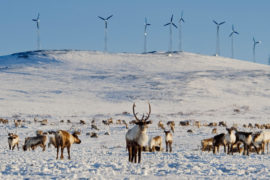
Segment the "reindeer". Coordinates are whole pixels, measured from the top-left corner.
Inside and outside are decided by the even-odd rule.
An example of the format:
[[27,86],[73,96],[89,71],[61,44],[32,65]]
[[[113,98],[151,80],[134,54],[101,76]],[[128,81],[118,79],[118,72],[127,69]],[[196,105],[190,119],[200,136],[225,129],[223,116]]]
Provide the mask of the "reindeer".
[[233,145],[235,144],[236,140],[236,129],[232,127],[233,128],[228,129],[227,127],[226,129],[228,132],[229,133],[225,135],[225,140],[227,144],[227,152],[229,155],[230,151],[232,155],[233,153]]
[[216,154],[216,151],[220,152],[219,151],[219,146],[222,145],[224,146],[224,151],[226,154],[226,144],[225,135],[226,134],[223,133],[219,134],[213,137],[213,154]]
[[62,130],[60,130],[55,133],[56,146],[57,150],[57,154],[56,159],[58,159],[59,149],[60,147],[61,149],[61,154],[60,159],[62,159],[64,158],[63,154],[64,148],[67,148],[68,154],[68,159],[72,159],[70,157],[70,148],[73,143],[78,144],[82,143],[81,142],[81,141],[78,137],[79,134],[80,136],[80,132],[76,131],[71,134],[69,132]]
[[268,145],[269,147],[270,137],[270,132],[266,131],[259,131],[261,132],[257,132],[253,134],[252,134],[254,146],[257,146],[255,147],[259,146],[259,147],[262,151],[263,155],[265,152],[265,144],[267,147],[267,154],[269,149]]
[[213,142],[214,138],[209,138],[207,139],[203,139],[201,142],[201,150],[204,151],[208,150],[208,152],[212,150],[213,146]]
[[146,134],[148,126],[148,125],[152,123],[152,121],[148,120],[150,116],[151,112],[151,107],[150,103],[148,103],[149,107],[149,111],[146,117],[143,115],[141,119],[138,118],[135,112],[135,108],[136,106],[134,102],[133,107],[133,114],[136,120],[135,121],[135,126],[131,129],[128,130],[126,134],[126,146],[128,150],[129,156],[129,162],[132,162],[137,163],[137,153],[138,155],[138,163],[142,162],[141,161],[141,153],[143,146],[145,146],[147,144],[148,140],[148,135]]
[[14,150],[14,149],[17,144],[17,148],[19,151],[19,139],[18,135],[17,135],[13,133],[8,133],[8,140],[9,148],[10,150]]
[[171,130],[164,130],[165,136],[166,150],[167,153],[169,148],[170,148],[170,152],[172,152],[172,140],[173,142],[172,133],[169,131]]
[[46,133],[40,134],[39,133],[37,130],[37,136],[33,137],[26,137],[25,140],[25,144],[23,146],[23,150],[25,151],[31,148],[33,150],[37,147],[39,146],[43,148],[43,150],[44,152],[46,148],[46,144],[47,138]]
[[156,137],[151,138],[149,142],[149,148],[150,152],[155,152],[157,146],[158,147],[159,147],[161,151],[162,145],[162,137],[160,136],[154,136]]
[[254,144],[252,134],[252,132],[244,132],[236,131],[236,142],[234,143],[238,143],[239,141],[243,143],[244,145],[244,150],[243,155],[249,155],[249,151],[252,145],[253,146],[254,146],[255,149],[258,154],[258,150],[257,148]]

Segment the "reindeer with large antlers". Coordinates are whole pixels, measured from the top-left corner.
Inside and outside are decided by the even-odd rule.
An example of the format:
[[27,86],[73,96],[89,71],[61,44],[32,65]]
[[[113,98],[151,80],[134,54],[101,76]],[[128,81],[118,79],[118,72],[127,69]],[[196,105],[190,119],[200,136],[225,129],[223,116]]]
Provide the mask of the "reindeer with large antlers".
[[143,115],[141,119],[140,120],[137,116],[137,113],[135,113],[135,108],[136,106],[134,102],[133,107],[133,114],[136,120],[135,121],[135,126],[126,133],[126,143],[129,155],[129,162],[132,162],[137,163],[137,153],[138,155],[138,163],[142,162],[141,161],[141,153],[143,146],[146,146],[148,142],[148,136],[146,132],[147,132],[148,124],[150,124],[153,122],[149,120],[148,120],[150,116],[151,112],[151,107],[150,103],[148,103],[149,107],[149,111],[146,117]]

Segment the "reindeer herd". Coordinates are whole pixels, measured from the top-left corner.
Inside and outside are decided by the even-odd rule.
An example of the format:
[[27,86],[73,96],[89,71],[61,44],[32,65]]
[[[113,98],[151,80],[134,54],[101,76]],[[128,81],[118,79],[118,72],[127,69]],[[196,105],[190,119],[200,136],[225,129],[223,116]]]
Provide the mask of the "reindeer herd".
[[[52,134],[54,136],[49,137],[49,141],[48,146],[49,148],[52,144],[57,150],[57,154],[56,159],[58,159],[59,150],[61,147],[61,154],[60,159],[64,158],[63,154],[64,148],[67,148],[68,155],[68,159],[71,159],[70,154],[70,148],[73,143],[78,144],[82,143],[78,136],[81,132],[76,131],[71,134],[68,132],[63,130],[53,131],[44,132],[40,130],[36,130],[36,136],[30,137],[26,137],[23,145],[22,148],[24,151],[31,150],[35,150],[37,147],[41,147],[44,152],[46,148],[47,136],[48,134]],[[9,149],[13,151],[16,146],[19,151],[19,136],[14,133],[8,133],[8,141]]]
[[[222,133],[201,141],[201,150],[210,152],[211,150],[215,155],[219,150],[220,145],[224,147],[224,152],[228,154],[232,154],[236,152],[241,153],[248,156],[250,152],[255,152],[258,154],[265,153],[265,145],[267,148],[267,154],[270,140],[270,132],[264,130],[257,132],[247,132],[239,131],[234,127],[230,128],[226,128],[226,133]],[[139,118],[135,110],[136,106],[134,102],[132,110],[135,120],[129,122],[135,125],[130,129],[128,129],[128,125],[125,120],[117,120],[115,124],[124,124],[128,130],[125,135],[126,147],[128,154],[128,161],[134,163],[140,163],[142,158],[142,151],[148,151],[153,152],[158,151],[162,151],[162,143],[163,139],[162,136],[156,136],[149,139],[147,134],[148,126],[153,122],[149,120],[151,112],[151,106],[148,102],[148,113]],[[58,159],[60,148],[61,152],[60,159],[64,159],[63,152],[66,147],[68,154],[68,159],[71,159],[70,154],[70,149],[72,144],[80,144],[81,140],[79,139],[80,131],[75,131],[72,133],[63,130],[43,132],[39,130],[36,132],[36,136],[32,137],[26,137],[22,147],[24,151],[30,150],[34,150],[38,147],[41,147],[45,152],[47,139],[48,139],[48,148],[52,145],[56,148],[56,159]],[[161,121],[158,121],[158,126],[164,133],[166,148],[166,152],[172,152],[173,135],[175,128],[175,121],[167,121],[167,129]],[[14,150],[15,146],[19,151],[19,137],[14,133],[8,133],[8,144],[10,150]],[[104,125],[108,126],[113,123],[112,117],[110,119],[102,121]],[[189,126],[191,122],[187,121],[180,121],[179,126]],[[94,119],[91,123],[91,128],[94,129],[99,130],[96,125]],[[192,124],[199,128],[201,125],[199,121],[196,121]],[[204,126],[216,127],[218,123],[211,123]],[[224,122],[220,122],[219,126],[227,127]],[[211,133],[216,133],[218,129],[214,128]],[[80,120],[80,124],[85,124],[85,121]],[[3,124],[8,122],[0,119]],[[255,125],[254,127],[264,127],[264,126]],[[16,121],[16,128],[20,122]],[[243,127],[250,127],[250,123],[248,126],[244,125]],[[268,127],[265,124],[265,129],[269,129]],[[192,130],[188,130],[187,132],[192,132]]]
[[238,131],[236,127],[232,127],[230,128],[226,128],[227,132],[228,133],[223,133],[216,135],[215,136],[211,138],[205,139],[201,141],[202,151],[204,151],[208,150],[208,151],[212,150],[215,155],[219,151],[219,147],[222,146],[224,147],[224,152],[228,154],[233,154],[234,152],[243,153],[243,155],[249,155],[249,152],[255,152],[258,154],[263,153],[264,155],[265,151],[265,144],[267,147],[267,154],[268,152],[268,148],[270,140],[270,132],[268,131],[248,132]]

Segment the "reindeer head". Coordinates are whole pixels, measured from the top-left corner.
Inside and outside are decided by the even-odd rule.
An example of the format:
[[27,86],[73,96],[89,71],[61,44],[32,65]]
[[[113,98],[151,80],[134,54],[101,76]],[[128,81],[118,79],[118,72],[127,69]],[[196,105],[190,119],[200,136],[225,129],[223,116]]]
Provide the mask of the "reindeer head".
[[133,107],[133,114],[135,118],[135,124],[139,126],[140,128],[140,129],[144,130],[148,128],[148,124],[152,124],[152,121],[150,120],[148,120],[150,116],[151,112],[151,107],[150,103],[148,103],[149,107],[149,111],[147,115],[148,116],[144,116],[144,113],[143,115],[141,119],[140,120],[137,116],[137,113],[135,113],[135,108],[136,106],[134,102]]
[[230,129],[228,128],[225,129],[229,132],[227,133],[230,134],[230,135],[234,133],[235,134],[237,130],[235,127],[231,127]]
[[79,144],[81,143],[81,141],[78,137],[79,134],[80,136],[80,131],[74,131],[72,135],[74,138],[74,143]]
[[167,136],[170,132],[170,130],[164,130],[165,135]]

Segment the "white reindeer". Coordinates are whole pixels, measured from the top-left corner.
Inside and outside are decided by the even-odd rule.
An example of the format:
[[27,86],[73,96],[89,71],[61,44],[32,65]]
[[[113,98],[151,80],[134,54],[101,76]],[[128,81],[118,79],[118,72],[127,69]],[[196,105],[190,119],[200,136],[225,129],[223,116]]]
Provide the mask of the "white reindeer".
[[14,150],[14,149],[17,144],[18,151],[19,149],[19,139],[18,135],[17,135],[13,133],[8,133],[8,140],[9,148],[10,150]]
[[147,131],[148,125],[152,123],[153,122],[148,120],[150,116],[151,112],[151,107],[149,102],[149,112],[145,118],[144,116],[144,114],[140,120],[136,115],[135,110],[135,102],[133,105],[133,114],[136,120],[135,121],[135,125],[131,130],[130,128],[126,134],[126,146],[128,150],[129,156],[129,162],[132,162],[137,163],[137,153],[138,155],[138,163],[142,162],[141,161],[141,153],[143,146],[147,146],[148,138]]
[[165,136],[166,150],[167,153],[169,148],[170,148],[170,152],[172,152],[172,145],[173,139],[172,134],[169,129],[169,131],[164,130]]

